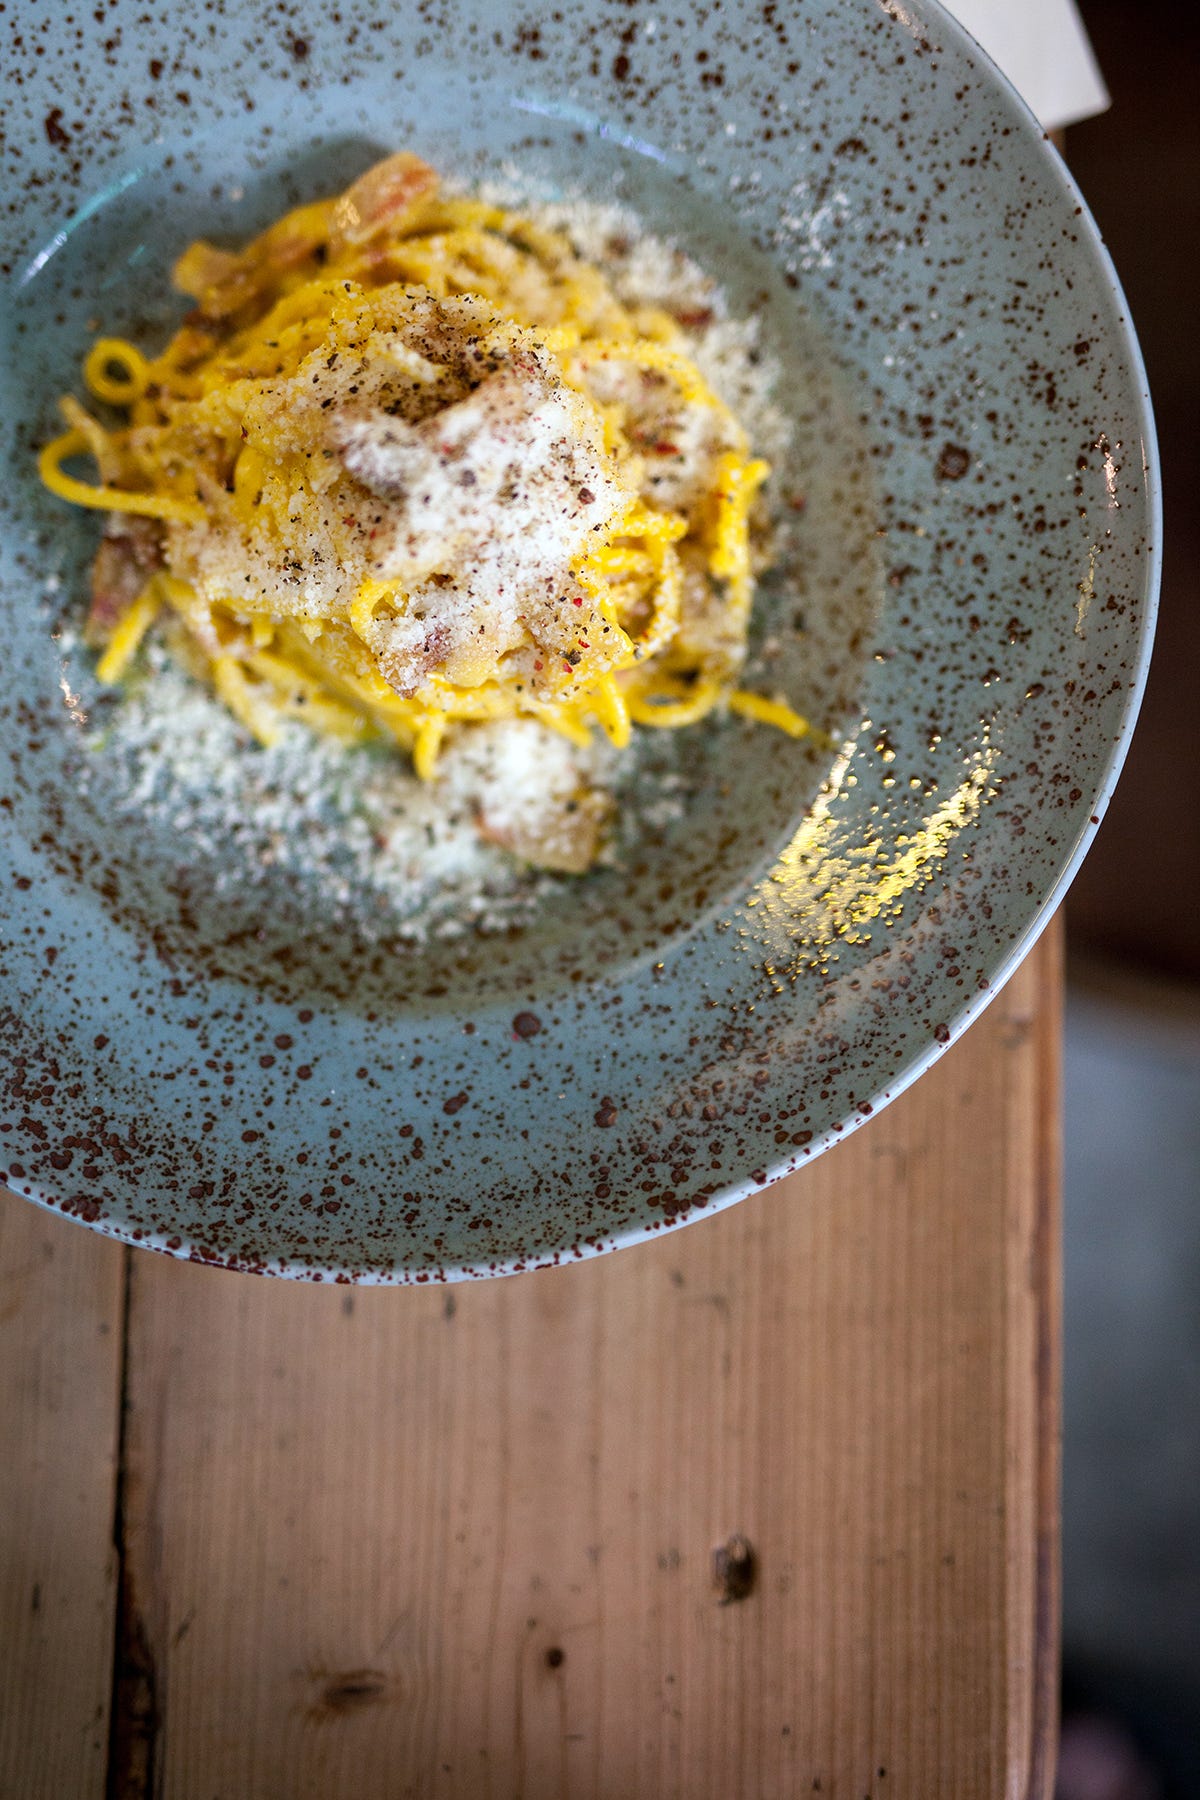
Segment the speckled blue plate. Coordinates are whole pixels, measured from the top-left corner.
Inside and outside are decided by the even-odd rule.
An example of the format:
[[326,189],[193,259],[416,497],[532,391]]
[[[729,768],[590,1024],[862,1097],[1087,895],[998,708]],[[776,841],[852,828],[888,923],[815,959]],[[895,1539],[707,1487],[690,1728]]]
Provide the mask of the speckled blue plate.
[[[1108,259],[1058,157],[1005,83],[932,0],[789,0],[788,6],[611,4],[561,10],[484,0],[423,0],[417,5],[153,4],[133,14],[100,6],[11,9],[4,19],[4,432],[0,820],[4,834],[1,1165],[12,1188],[125,1239],[235,1266],[321,1278],[420,1280],[502,1272],[626,1245],[742,1195],[818,1153],[913,1080],[989,1000],[1060,898],[1106,803],[1135,715],[1149,647],[1160,541],[1152,429],[1138,352]],[[809,502],[787,556],[763,589],[758,626],[782,645],[774,678],[832,734],[834,752],[733,723],[694,734],[685,817],[645,837],[624,868],[565,884],[524,932],[422,953],[361,942],[291,894],[119,814],[85,747],[91,676],[54,633],[80,595],[97,525],[41,493],[31,463],[94,330],[160,331],[169,263],[193,234],[244,236],[296,199],[336,189],[381,151],[401,145],[470,182],[511,163],[532,193],[619,198],[717,273],[737,310],[758,312],[798,434],[786,481]]]

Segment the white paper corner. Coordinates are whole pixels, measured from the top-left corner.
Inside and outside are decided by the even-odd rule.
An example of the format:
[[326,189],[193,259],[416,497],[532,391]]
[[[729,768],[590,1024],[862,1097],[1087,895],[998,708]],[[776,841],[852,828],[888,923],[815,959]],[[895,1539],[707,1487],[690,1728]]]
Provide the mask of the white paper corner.
[[1073,0],[943,0],[948,8],[1016,87],[1046,130],[1067,126],[1106,109],[1111,102],[1089,40]]

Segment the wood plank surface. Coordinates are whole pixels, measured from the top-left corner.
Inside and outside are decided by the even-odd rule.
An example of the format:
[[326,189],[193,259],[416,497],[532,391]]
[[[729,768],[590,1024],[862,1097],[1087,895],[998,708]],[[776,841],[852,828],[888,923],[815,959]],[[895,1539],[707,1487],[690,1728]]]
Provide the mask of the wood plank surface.
[[[594,1263],[440,1291],[314,1290],[136,1255],[130,1285],[123,1594],[111,1793],[121,1800],[449,1797],[732,1800],[818,1793],[839,1800],[1048,1796],[1052,1780],[1056,1621],[1059,938],[1053,931],[965,1039],[890,1109],[810,1169],[711,1221]],[[736,1535],[753,1547],[753,1587],[740,1599],[714,1585],[714,1553]]]
[[119,1422],[125,1251],[0,1190],[0,1797],[4,1800],[100,1800],[105,1792],[117,1566],[114,1527]]

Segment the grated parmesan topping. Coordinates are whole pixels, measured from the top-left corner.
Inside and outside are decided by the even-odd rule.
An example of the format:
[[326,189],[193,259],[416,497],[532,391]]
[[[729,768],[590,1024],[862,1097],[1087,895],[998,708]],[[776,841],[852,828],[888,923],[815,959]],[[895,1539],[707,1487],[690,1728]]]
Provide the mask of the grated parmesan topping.
[[635,480],[604,451],[601,415],[587,397],[566,386],[537,335],[502,319],[480,300],[419,297],[397,285],[360,294],[331,325],[328,339],[288,378],[258,378],[245,413],[244,436],[278,445],[283,474],[263,471],[261,494],[248,510],[214,492],[212,523],[171,525],[166,562],[210,603],[272,597],[271,610],[285,616],[346,618],[366,582],[404,588],[403,610],[382,605],[364,635],[395,692],[411,696],[434,666],[453,684],[477,686],[505,655],[534,692],[541,690],[539,647],[562,652],[574,641],[571,563],[635,496]]
[[[601,739],[583,750],[531,718],[480,725],[447,744],[436,783],[421,782],[386,748],[346,747],[289,722],[271,748],[255,747],[225,708],[157,645],[149,651],[145,677],[118,702],[88,740],[95,756],[83,765],[83,786],[115,785],[115,811],[148,833],[188,842],[189,860],[206,865],[217,897],[247,892],[282,877],[297,885],[326,923],[351,925],[367,942],[398,938],[417,944],[474,930],[505,931],[531,917],[555,883],[555,876],[519,863],[509,845],[480,835],[479,822],[485,816],[507,834],[556,837],[574,794],[609,790],[617,776],[615,752]],[[680,809],[670,772],[643,796],[664,823]]]
[[334,423],[344,465],[383,502],[378,577],[401,584],[408,596],[405,612],[379,621],[370,641],[390,684],[401,694],[414,693],[429,663],[431,646],[449,681],[472,687],[528,642],[527,630],[541,643],[572,639],[572,563],[585,552],[591,533],[605,529],[633,497],[633,488],[603,449],[601,420],[589,400],[565,386],[532,344],[527,344],[463,398],[415,425],[380,411]]

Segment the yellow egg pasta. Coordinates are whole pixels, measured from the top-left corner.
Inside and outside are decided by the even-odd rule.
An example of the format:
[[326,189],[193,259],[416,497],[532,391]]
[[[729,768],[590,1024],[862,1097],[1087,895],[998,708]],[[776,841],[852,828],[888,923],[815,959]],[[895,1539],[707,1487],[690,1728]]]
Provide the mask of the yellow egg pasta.
[[[739,688],[761,533],[758,495],[770,471],[738,419],[696,366],[686,325],[665,310],[619,299],[603,268],[583,260],[567,237],[516,211],[445,192],[427,164],[403,152],[372,168],[342,195],[292,211],[238,252],[196,242],[179,257],[174,280],[195,306],[158,355],[116,337],[99,337],[84,360],[83,378],[100,411],[64,400],[65,432],[40,452],[41,479],[61,498],[111,515],[94,571],[90,630],[102,683],[126,680],[147,634],[161,623],[165,642],[263,745],[295,718],[347,744],[383,738],[409,757],[419,778],[433,779],[448,735],[478,723],[527,715],[581,745],[597,730],[622,749],[636,727],[681,728],[720,708],[799,736],[809,727],[786,703]],[[67,471],[90,458],[99,479]]]

